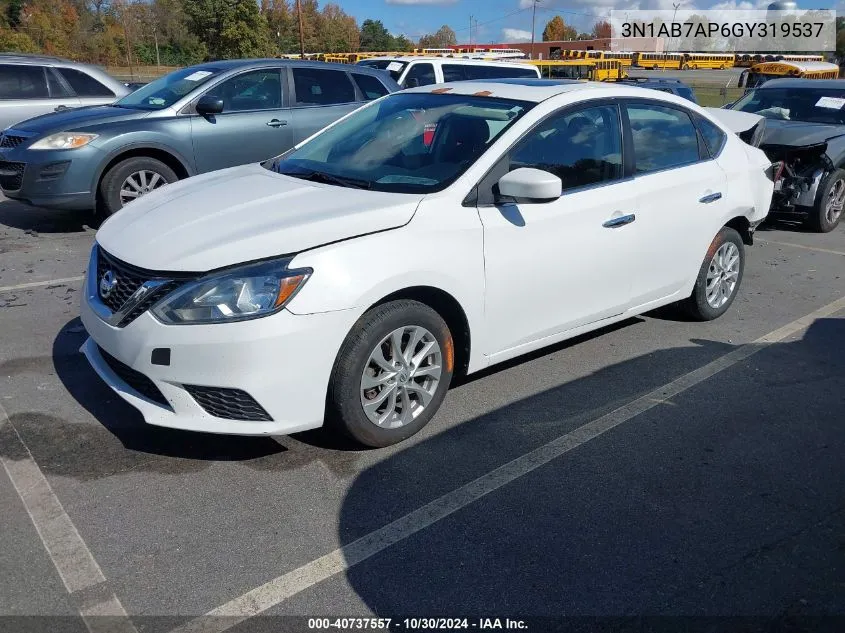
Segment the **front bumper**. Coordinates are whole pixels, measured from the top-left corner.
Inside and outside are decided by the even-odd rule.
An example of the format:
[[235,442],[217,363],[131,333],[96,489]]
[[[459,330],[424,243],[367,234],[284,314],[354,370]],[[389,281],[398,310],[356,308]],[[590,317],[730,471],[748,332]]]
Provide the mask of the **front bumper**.
[[80,210],[93,208],[95,200],[94,184],[103,153],[99,149],[89,146],[71,150],[31,150],[21,146],[14,148],[0,147],[0,188],[6,197],[33,205],[59,209]]
[[[140,411],[147,422],[154,425],[194,431],[241,435],[289,434],[322,426],[328,382],[338,350],[357,317],[357,312],[349,310],[297,316],[285,310],[270,316],[249,321],[204,325],[164,325],[146,312],[121,329],[110,325],[96,314],[102,308],[89,275],[86,279],[81,310],[82,320],[90,337],[81,350],[99,375],[117,394]],[[256,421],[223,418],[212,415],[191,395],[186,386],[210,387],[241,391],[249,395],[269,416],[270,420]],[[150,380],[166,401],[166,405],[149,398],[119,375],[100,350]],[[169,363],[165,365],[152,363],[155,349],[169,349]]]

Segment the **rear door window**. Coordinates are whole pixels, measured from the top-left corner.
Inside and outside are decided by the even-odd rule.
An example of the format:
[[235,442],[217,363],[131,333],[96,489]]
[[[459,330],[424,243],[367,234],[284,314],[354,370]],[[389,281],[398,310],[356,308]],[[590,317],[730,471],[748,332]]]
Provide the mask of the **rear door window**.
[[294,67],[292,71],[294,80],[295,102],[297,106],[322,105],[330,105],[351,103],[356,101],[354,88],[347,73],[342,71],[305,67]]
[[7,100],[45,99],[49,97],[45,68],[41,66],[0,64],[0,99]]
[[697,162],[700,158],[697,132],[688,113],[680,109],[653,104],[626,104],[632,135],[635,163],[635,173],[640,174],[679,167]]
[[442,65],[443,77],[443,81],[446,82],[460,81],[470,79],[475,79],[482,78],[483,75],[475,71],[483,67],[476,67],[474,68],[467,65],[447,64]]
[[55,69],[48,68],[46,69],[49,92],[51,98],[66,98],[74,96],[69,89],[68,89],[57,74]]
[[376,77],[371,75],[357,73],[353,73],[352,76],[358,87],[366,100],[374,100],[389,93],[384,84]]
[[433,65],[429,63],[416,63],[411,66],[401,86],[407,88],[436,84],[436,79]]
[[68,68],[56,68],[79,97],[114,97],[115,95],[110,89],[89,75],[79,70]]

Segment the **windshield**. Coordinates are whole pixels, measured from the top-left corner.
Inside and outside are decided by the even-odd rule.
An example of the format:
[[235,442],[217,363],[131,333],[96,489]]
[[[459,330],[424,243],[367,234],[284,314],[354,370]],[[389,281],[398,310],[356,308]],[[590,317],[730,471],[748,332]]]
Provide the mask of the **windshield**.
[[206,83],[220,73],[222,69],[204,67],[200,69],[188,68],[176,71],[158,79],[142,87],[117,101],[115,105],[122,107],[150,110],[159,110],[169,107],[196,88]]
[[791,120],[816,123],[839,124],[845,123],[845,88],[793,88],[763,88],[752,90],[735,103],[730,109],[759,114],[769,119]]
[[405,193],[424,193],[443,189],[456,179],[485,152],[492,143],[533,105],[516,101],[470,96],[424,93],[396,93],[356,112],[347,119],[328,129],[301,146],[267,165],[269,169],[288,175],[345,186]]
[[397,61],[386,59],[377,59],[375,60],[364,60],[359,62],[357,64],[383,70],[387,70],[393,79],[398,82],[404,69],[408,64],[408,62]]

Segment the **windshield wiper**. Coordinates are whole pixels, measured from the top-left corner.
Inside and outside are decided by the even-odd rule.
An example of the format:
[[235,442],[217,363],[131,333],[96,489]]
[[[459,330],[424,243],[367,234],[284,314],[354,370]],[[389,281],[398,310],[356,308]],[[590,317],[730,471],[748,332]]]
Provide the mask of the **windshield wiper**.
[[353,188],[364,189],[372,189],[372,183],[366,180],[337,176],[319,171],[301,172],[280,172],[282,174],[298,178],[315,182],[319,182]]

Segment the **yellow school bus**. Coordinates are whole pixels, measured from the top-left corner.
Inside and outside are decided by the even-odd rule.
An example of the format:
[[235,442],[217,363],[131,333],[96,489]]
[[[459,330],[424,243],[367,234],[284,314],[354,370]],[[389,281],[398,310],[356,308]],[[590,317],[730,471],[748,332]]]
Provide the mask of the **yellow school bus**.
[[681,53],[635,53],[634,58],[634,65],[644,68],[657,69],[680,69],[684,60],[684,55]]
[[684,58],[682,66],[682,70],[707,68],[714,69],[726,69],[734,66],[735,60],[735,54],[731,53],[715,54],[717,53],[683,53]]
[[524,62],[538,67],[541,77],[551,79],[572,79],[590,81],[611,81],[626,78],[627,74],[619,60],[569,59],[571,60],[532,60]]
[[771,79],[782,78],[827,79],[839,79],[839,67],[835,64],[815,61],[803,62],[781,61],[777,62],[766,62],[755,65],[741,73],[737,87],[754,88]]

